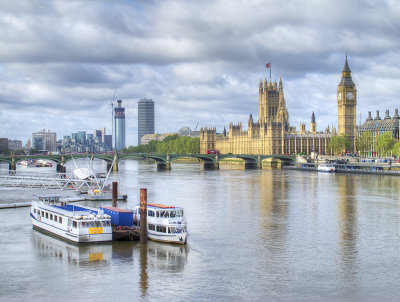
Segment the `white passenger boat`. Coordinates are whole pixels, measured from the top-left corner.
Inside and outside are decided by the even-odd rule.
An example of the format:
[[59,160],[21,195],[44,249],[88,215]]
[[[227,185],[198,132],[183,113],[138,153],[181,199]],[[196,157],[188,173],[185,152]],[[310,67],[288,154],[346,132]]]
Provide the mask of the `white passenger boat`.
[[30,214],[32,222],[34,228],[39,230],[62,238],[77,243],[83,243],[106,242],[112,240],[111,217],[101,211],[81,206],[66,204],[63,202],[60,203],[60,196],[38,196],[38,200],[32,201],[31,210]]
[[323,163],[318,165],[317,170],[321,172],[335,172],[336,170],[336,169],[335,165],[327,163]]
[[18,162],[18,165],[25,166],[25,167],[28,166],[28,161],[26,160],[22,160]]
[[[183,208],[159,204],[147,204],[147,220],[148,238],[155,241],[172,243],[185,244],[188,236],[186,220],[183,215]],[[134,226],[139,227],[140,219],[140,205],[137,205],[133,210],[133,215],[134,217],[133,222]]]

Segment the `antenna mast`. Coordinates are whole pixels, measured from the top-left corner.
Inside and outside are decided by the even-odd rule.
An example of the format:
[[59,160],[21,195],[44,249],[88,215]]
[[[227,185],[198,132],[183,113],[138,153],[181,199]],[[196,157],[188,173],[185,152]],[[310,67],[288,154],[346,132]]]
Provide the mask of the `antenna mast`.
[[[116,89],[115,87],[114,95],[111,103],[112,111],[112,134],[111,132],[112,138],[112,143],[111,150],[113,150],[113,141],[115,140],[114,129],[114,116],[113,111],[114,113],[113,106],[114,101],[115,99]],[[114,145],[115,147],[115,144]]]

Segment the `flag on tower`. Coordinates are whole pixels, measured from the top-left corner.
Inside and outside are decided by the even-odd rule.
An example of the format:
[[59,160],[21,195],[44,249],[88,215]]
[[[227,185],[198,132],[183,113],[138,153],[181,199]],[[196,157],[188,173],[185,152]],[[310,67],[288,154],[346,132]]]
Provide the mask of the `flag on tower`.
[[270,69],[270,80],[271,78],[271,72],[272,70],[271,65],[271,61],[265,65],[265,67]]

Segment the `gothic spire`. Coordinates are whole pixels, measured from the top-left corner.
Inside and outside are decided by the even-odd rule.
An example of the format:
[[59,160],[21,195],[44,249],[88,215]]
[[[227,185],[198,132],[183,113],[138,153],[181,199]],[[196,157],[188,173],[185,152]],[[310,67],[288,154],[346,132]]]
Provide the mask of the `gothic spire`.
[[344,68],[343,67],[342,73],[351,73],[351,71],[349,67],[347,58],[347,54],[346,52],[346,56]]
[[341,85],[350,86],[354,86],[354,82],[352,80],[351,75],[351,71],[349,67],[347,58],[347,54],[346,53],[346,57],[344,66],[342,72],[342,78],[340,84]]

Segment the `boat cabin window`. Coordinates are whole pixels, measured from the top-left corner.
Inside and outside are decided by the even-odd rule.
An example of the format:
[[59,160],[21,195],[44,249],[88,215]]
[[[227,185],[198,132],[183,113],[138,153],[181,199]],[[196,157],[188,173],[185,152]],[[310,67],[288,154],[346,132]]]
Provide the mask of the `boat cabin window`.
[[153,217],[155,216],[155,214],[153,210],[148,210],[148,216]]
[[178,233],[182,233],[184,230],[185,229],[179,226],[175,227],[170,227],[168,228],[169,232],[169,233],[173,234]]
[[50,214],[50,220],[53,220],[53,214]]
[[49,202],[58,202],[59,200],[59,196],[40,196],[39,199],[40,201]]
[[169,218],[169,211],[160,211],[160,217],[165,218]]
[[79,223],[79,226],[82,227],[96,227],[107,226],[111,224],[107,221],[102,222],[100,221],[94,221],[90,222],[83,222]]
[[171,211],[170,214],[171,219],[172,218],[176,217],[176,211]]
[[87,226],[90,227],[100,227],[101,225],[100,221],[89,221],[91,222],[87,222]]
[[153,224],[148,224],[149,231],[150,230],[155,231],[155,225]]
[[172,234],[176,233],[176,228],[174,227],[168,227],[168,233]]
[[36,213],[36,208],[34,208],[33,212]]
[[54,215],[54,221],[57,222],[57,217],[58,219],[57,215]]
[[41,211],[41,216],[44,217],[44,213],[45,212]]
[[76,228],[77,228],[77,222],[75,221],[73,221],[73,227]]
[[62,218],[63,217],[59,216],[59,223],[62,223]]
[[49,217],[47,216],[49,216],[47,211],[46,213],[46,217],[48,220]]
[[167,228],[165,226],[161,226],[157,225],[156,227],[156,231],[158,232],[167,233]]
[[160,217],[160,212],[158,211],[156,211],[156,217]]

